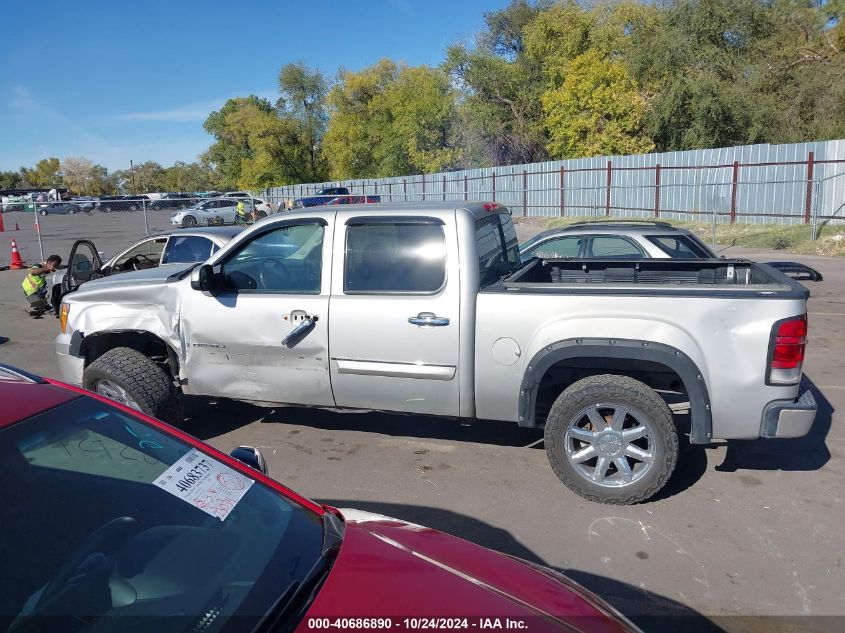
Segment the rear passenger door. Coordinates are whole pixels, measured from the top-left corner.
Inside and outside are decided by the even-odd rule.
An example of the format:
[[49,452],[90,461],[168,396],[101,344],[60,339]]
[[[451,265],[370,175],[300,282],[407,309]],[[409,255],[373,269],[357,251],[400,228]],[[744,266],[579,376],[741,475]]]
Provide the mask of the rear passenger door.
[[338,406],[457,416],[459,412],[459,273],[456,229],[453,221],[446,223],[435,217],[351,217],[344,223],[339,212],[332,280],[331,315],[329,326],[332,389]]

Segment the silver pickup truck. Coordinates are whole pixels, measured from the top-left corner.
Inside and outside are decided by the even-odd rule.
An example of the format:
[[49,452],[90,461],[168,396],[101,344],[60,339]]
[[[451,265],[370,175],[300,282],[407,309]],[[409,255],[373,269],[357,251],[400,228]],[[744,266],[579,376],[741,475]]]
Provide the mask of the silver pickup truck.
[[716,438],[799,437],[809,432],[817,408],[811,392],[798,395],[807,331],[805,287],[769,266],[735,260],[534,260],[520,265],[515,229],[508,210],[493,203],[442,202],[311,208],[265,219],[239,235],[203,264],[167,266],[87,282],[64,300],[56,349],[64,378],[172,423],[181,423],[180,393],[231,398],[269,406],[286,403],[508,421],[527,427],[544,427],[547,456],[560,481],[587,499],[611,503],[633,503],[653,496],[671,476],[679,453],[680,409],[689,410],[689,442],[703,445]]

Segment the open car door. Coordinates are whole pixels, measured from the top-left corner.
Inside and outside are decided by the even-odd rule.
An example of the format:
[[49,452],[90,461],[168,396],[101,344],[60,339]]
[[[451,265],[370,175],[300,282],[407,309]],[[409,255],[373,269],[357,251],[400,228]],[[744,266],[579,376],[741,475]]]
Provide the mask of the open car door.
[[90,240],[77,240],[71,250],[66,274],[62,282],[62,295],[73,291],[82,283],[102,276],[102,261],[96,248]]

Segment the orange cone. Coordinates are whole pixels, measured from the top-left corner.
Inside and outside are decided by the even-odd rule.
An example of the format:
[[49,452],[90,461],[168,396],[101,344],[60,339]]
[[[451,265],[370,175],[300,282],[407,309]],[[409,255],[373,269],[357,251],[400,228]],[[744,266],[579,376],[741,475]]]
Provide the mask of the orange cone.
[[11,241],[11,246],[12,250],[11,255],[10,269],[25,269],[25,264],[17,248],[16,242],[14,238]]
[[2,214],[2,210],[0,210],[0,232],[2,232],[5,230],[4,227],[3,219]]

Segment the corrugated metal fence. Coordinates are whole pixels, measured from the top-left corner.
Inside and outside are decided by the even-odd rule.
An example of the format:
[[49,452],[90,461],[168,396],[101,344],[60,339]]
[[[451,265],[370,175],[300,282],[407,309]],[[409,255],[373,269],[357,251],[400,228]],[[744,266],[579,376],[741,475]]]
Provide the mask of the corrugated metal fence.
[[797,224],[841,220],[845,214],[845,139],[784,145],[756,145],[640,155],[597,157],[399,177],[300,184],[268,189],[263,194],[272,199],[290,199],[312,194],[324,186],[346,186],[353,195],[378,195],[384,201],[449,200],[482,199],[496,201],[508,206],[516,216],[579,216],[652,218],[730,222]]

